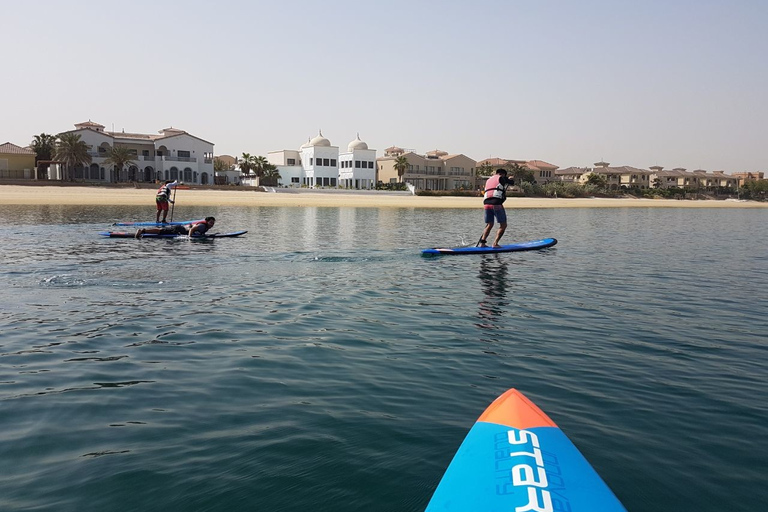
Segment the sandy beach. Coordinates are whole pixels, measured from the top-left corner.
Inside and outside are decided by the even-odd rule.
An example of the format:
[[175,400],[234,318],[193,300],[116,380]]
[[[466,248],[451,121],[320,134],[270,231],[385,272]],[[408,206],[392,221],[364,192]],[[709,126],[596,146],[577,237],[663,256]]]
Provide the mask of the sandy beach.
[[[480,208],[481,198],[461,197],[440,197],[416,196],[405,193],[366,191],[285,189],[275,192],[264,192],[247,189],[219,190],[189,188],[176,191],[177,204],[197,206],[353,207],[432,208]],[[124,188],[81,186],[48,186],[0,185],[0,205],[150,205],[154,204],[155,188]],[[596,207],[600,208],[625,207],[714,208],[768,208],[768,204],[752,201],[738,201],[692,200],[580,198],[576,199],[522,198],[511,197],[504,205],[508,208],[577,208]]]

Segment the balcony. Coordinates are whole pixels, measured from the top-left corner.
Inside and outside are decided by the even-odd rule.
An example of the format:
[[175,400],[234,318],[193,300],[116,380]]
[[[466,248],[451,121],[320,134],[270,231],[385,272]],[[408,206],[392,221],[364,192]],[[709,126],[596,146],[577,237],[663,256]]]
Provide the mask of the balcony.
[[407,169],[406,174],[415,175],[446,175],[445,171],[441,169],[439,170],[427,170],[423,169],[421,170],[408,170]]
[[171,156],[167,155],[160,158],[165,161],[169,161],[190,162],[195,162],[197,161],[196,157],[185,157]]

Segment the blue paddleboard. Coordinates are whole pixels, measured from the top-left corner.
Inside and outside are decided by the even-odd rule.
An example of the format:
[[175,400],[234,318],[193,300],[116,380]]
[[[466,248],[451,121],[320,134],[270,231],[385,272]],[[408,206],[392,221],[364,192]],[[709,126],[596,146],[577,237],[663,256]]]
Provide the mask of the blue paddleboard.
[[478,419],[459,448],[433,495],[425,512],[451,511],[516,512],[538,511],[543,512],[565,511],[574,512],[627,512],[624,507],[575,446],[546,414],[516,389],[510,389],[494,401]]
[[503,245],[497,248],[489,246],[485,247],[468,247],[446,248],[434,248],[424,249],[420,252],[425,256],[442,255],[482,254],[536,250],[551,247],[557,244],[557,240],[553,238],[547,238],[543,239],[507,245]]
[[[195,235],[187,238],[198,239],[225,238],[234,237],[238,237],[248,232],[244,230],[243,231],[239,231],[227,233],[215,233],[203,235]],[[135,232],[98,232],[99,235],[112,238],[135,238]],[[187,235],[182,235],[173,233],[163,234],[157,234],[145,233],[141,238],[170,238],[187,237]]]
[[111,225],[115,226],[151,226],[158,227],[174,225],[184,225],[202,221],[203,219],[199,219],[200,220],[178,221],[161,223],[153,222],[118,222]]

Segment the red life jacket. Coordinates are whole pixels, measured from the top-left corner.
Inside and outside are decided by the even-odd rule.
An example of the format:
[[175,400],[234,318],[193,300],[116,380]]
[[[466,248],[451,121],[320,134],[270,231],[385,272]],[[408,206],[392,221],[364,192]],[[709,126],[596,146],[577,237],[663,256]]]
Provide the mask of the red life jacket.
[[201,220],[201,221],[194,222],[190,224],[189,223],[189,227],[188,232],[191,234],[195,232],[198,225],[203,225],[205,226],[201,233],[198,229],[197,233],[203,234],[209,230],[211,226],[205,220]]
[[486,181],[484,197],[487,199],[491,198],[495,198],[503,200],[505,199],[506,186],[501,186],[500,181],[501,175],[495,174]]

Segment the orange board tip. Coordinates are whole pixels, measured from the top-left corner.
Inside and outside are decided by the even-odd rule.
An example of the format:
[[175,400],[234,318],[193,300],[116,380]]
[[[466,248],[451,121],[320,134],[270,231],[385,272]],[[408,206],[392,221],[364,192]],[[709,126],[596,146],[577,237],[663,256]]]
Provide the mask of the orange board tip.
[[490,404],[477,421],[498,424],[520,429],[540,427],[557,427],[556,423],[550,418],[537,406],[519,391],[513,388],[508,390]]

